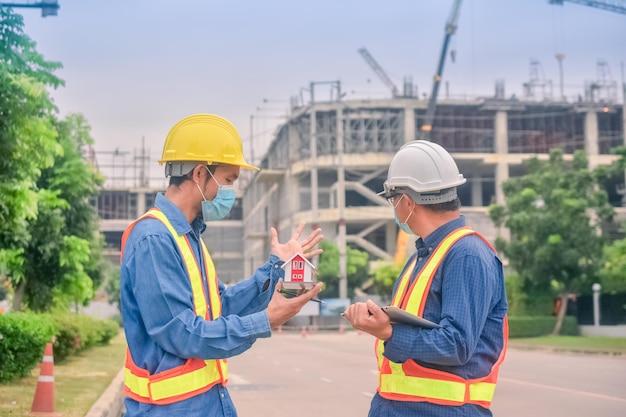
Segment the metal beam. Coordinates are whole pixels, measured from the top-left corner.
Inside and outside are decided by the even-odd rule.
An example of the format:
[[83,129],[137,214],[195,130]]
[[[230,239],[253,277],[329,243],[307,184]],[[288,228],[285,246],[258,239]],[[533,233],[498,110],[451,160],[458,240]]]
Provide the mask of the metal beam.
[[565,1],[569,2],[588,6],[622,14],[626,14],[626,0],[609,0],[605,1],[589,0],[549,0],[549,3],[552,4],[563,5]]

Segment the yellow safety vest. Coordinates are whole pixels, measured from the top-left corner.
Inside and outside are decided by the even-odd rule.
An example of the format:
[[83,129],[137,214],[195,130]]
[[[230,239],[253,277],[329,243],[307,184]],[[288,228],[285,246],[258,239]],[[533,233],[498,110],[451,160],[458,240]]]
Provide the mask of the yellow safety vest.
[[[424,367],[411,360],[401,363],[393,363],[383,356],[384,345],[381,340],[376,340],[376,350],[379,372],[379,384],[377,390],[383,398],[399,401],[428,402],[443,405],[457,406],[467,404],[473,404],[489,408],[494,394],[499,367],[505,356],[508,333],[508,326],[506,316],[503,327],[504,337],[504,345],[500,355],[489,374],[484,377],[468,380],[454,374]],[[480,237],[495,251],[491,244],[480,234],[468,228],[460,228],[449,234],[437,247],[410,287],[408,287],[413,269],[417,260],[417,256],[406,269],[398,285],[392,304],[416,315],[422,317],[432,280],[439,266],[450,248],[461,238],[474,233]]]
[[[125,366],[124,394],[140,402],[154,404],[169,404],[186,399],[207,391],[217,383],[226,385],[228,379],[226,359],[214,360],[188,359],[185,364],[156,374],[151,374],[146,370],[139,367],[135,364],[127,348]],[[190,244],[186,236],[179,235],[166,217],[160,210],[153,208],[130,225],[125,231],[122,238],[122,255],[127,238],[136,223],[145,218],[155,218],[162,222],[167,228],[173,237],[182,256],[191,283],[195,314],[207,320],[211,320],[221,315],[221,302],[218,286],[218,281],[213,262],[204,242],[200,239],[203,254],[205,261],[205,271],[208,283],[208,288],[210,300],[210,316],[199,266],[195,258]]]

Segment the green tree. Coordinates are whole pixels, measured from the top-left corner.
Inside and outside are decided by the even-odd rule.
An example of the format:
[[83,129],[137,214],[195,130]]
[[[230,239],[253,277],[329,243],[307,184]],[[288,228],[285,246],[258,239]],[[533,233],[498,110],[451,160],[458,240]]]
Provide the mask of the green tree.
[[[318,269],[319,274],[317,279],[325,284],[325,287],[319,296],[324,297],[339,297],[339,250],[337,245],[327,240],[323,240],[320,244],[320,247],[324,252],[319,256]],[[367,252],[347,247],[347,283],[349,298],[354,292],[355,288],[359,288],[368,278],[369,271],[368,262],[369,256]]]
[[507,180],[503,185],[507,206],[492,205],[489,209],[490,216],[498,227],[505,225],[510,231],[510,242],[499,238],[495,245],[502,251],[523,282],[523,287],[530,300],[549,297],[556,292],[562,301],[554,334],[559,333],[567,306],[567,294],[589,288],[600,267],[605,232],[603,226],[612,219],[615,210],[608,202],[607,193],[598,186],[602,180],[602,171],[593,172],[589,170],[586,155],[581,150],[574,153],[572,163],[565,162],[561,150],[552,150],[546,163],[534,158],[527,162],[527,175]]
[[602,288],[602,292],[611,293],[626,292],[626,239],[622,239],[614,242],[610,245],[604,247],[604,261],[601,269],[599,275]]
[[[600,281],[602,285],[602,292],[613,293],[626,292],[626,238],[614,241],[611,245],[605,247],[603,252],[604,258],[602,268],[599,275]],[[618,155],[619,159],[606,168],[607,178],[612,178],[618,183],[624,183],[626,172],[626,147],[621,146],[612,149],[612,153]],[[622,231],[626,230],[626,223],[622,223]]]
[[45,198],[40,198],[37,219],[30,223],[31,239],[25,251],[27,263],[25,270],[25,300],[31,309],[39,311],[47,310],[54,306],[66,311],[72,303],[84,304],[93,298],[94,291],[102,282],[104,269],[102,256],[103,240],[98,233],[99,227],[97,215],[89,203],[89,198],[95,196],[103,182],[102,178],[82,156],[82,150],[94,142],[90,136],[90,128],[82,115],[70,114],[64,120],[57,123],[58,139],[63,151],[55,160],[55,165],[43,171],[37,184]]
[[35,44],[23,31],[23,19],[9,9],[0,7],[0,154],[4,156],[0,160],[0,273],[8,278],[15,290],[14,305],[20,306],[25,287],[25,250],[31,237],[29,223],[37,218],[39,201],[49,199],[50,195],[36,186],[42,170],[53,166],[55,157],[62,151],[56,140],[57,134],[54,127],[54,115],[56,111],[46,88],[55,88],[63,84],[52,72],[60,67],[59,63],[48,62],[36,51]]
[[389,299],[391,299],[394,284],[400,276],[405,264],[404,263],[386,262],[379,265],[374,271],[371,289],[378,294]]

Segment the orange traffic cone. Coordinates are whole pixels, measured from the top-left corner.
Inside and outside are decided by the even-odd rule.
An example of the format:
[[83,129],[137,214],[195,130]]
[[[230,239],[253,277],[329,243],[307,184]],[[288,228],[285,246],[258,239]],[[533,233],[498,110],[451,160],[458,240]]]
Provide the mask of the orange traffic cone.
[[305,338],[306,336],[306,327],[304,326],[302,326],[302,330],[301,334],[302,338]]
[[344,334],[345,332],[344,326],[342,322],[339,326],[339,332],[340,334]]
[[34,398],[30,412],[27,412],[26,415],[37,416],[60,416],[63,414],[54,412],[54,386],[53,363],[53,352],[52,343],[47,343],[45,349],[43,359],[40,368],[40,372]]

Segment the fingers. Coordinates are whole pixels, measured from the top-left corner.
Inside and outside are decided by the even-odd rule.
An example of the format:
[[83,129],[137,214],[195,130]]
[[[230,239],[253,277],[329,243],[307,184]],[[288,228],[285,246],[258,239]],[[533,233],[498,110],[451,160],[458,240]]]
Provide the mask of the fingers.
[[278,242],[278,237],[277,230],[273,227],[270,228],[271,236],[271,240],[272,244],[277,244]]
[[304,222],[300,222],[296,230],[293,234],[291,239],[295,240],[297,241],[300,237],[305,225],[305,223]]
[[385,314],[381,308],[375,303],[370,299],[368,299],[366,303],[367,308],[370,313],[375,316],[379,318],[380,314]]
[[308,259],[312,258],[321,254],[323,251],[322,249],[318,249],[313,251],[303,253],[303,256]]

